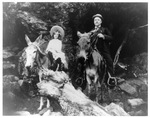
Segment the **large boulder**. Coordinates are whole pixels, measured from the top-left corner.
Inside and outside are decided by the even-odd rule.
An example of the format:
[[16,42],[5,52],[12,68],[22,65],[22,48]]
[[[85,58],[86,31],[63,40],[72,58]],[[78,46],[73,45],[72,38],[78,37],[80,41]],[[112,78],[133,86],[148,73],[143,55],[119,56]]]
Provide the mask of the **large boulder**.
[[123,83],[119,85],[119,86],[121,90],[131,95],[136,95],[137,93],[137,92],[136,88],[132,86],[126,82]]
[[128,99],[128,104],[132,106],[132,107],[136,107],[145,103],[143,100],[144,99],[139,98],[136,98],[132,99]]
[[118,116],[129,116],[129,114],[125,112],[123,108],[119,105],[114,103],[111,103],[111,104],[105,107],[105,108],[111,115]]
[[144,71],[142,72],[147,72],[148,70],[148,57],[147,53],[142,53],[138,55],[136,55],[132,58],[132,62],[133,64],[138,66],[140,70]]
[[13,69],[17,66],[15,64],[9,61],[3,61],[3,69]]

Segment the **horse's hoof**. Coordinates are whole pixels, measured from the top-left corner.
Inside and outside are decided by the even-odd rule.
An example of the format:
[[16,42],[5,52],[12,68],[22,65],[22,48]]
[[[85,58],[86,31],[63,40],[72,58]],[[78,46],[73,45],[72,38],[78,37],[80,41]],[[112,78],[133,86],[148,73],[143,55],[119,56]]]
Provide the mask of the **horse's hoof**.
[[76,89],[82,91],[82,89],[83,88],[79,87]]
[[41,105],[37,110],[39,111],[42,110],[42,109]]

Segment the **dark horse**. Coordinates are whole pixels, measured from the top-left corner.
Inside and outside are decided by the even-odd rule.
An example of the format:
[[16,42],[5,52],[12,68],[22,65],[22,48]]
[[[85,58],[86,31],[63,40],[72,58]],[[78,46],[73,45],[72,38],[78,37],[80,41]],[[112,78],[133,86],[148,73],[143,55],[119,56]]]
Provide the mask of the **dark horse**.
[[[27,43],[28,46],[24,49],[20,58],[19,59],[19,74],[23,76],[23,79],[24,77],[26,81],[27,80],[31,81],[31,83],[35,83],[35,84],[41,81],[42,81],[42,72],[41,74],[42,69],[49,69],[51,66],[52,65],[51,60],[53,60],[53,57],[49,58],[47,54],[45,54],[45,52],[48,42],[43,40],[41,35],[33,42],[32,43],[27,35],[25,35],[25,39]],[[39,106],[38,110],[42,109],[43,103],[44,105],[43,101],[43,97],[41,97],[40,104],[40,108]],[[49,107],[49,102],[47,99],[47,107]]]
[[98,93],[99,93],[98,89],[104,82],[105,76],[107,72],[106,71],[106,66],[105,61],[98,51],[95,49],[94,49],[91,47],[90,34],[88,33],[81,34],[79,31],[77,34],[79,38],[78,42],[77,42],[79,46],[79,51],[77,55],[77,63],[79,63],[79,65],[82,65],[82,70],[84,70],[85,77],[87,82],[88,90],[88,94],[90,97],[92,84],[95,88],[96,94],[96,100],[98,103],[98,95],[99,97]]

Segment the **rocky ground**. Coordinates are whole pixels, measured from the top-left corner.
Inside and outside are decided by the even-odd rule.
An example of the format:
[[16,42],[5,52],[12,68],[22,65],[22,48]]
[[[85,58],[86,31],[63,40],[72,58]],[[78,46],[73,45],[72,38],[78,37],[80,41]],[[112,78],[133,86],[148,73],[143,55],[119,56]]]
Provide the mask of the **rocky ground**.
[[[105,93],[104,98],[105,98],[103,102],[100,102],[100,104],[113,114],[118,111],[117,109],[123,108],[126,113],[133,116],[147,116],[148,114],[148,80],[147,53],[143,53],[141,54],[133,56],[135,57],[126,58],[120,61],[124,64],[128,65],[127,70],[122,69],[119,67],[116,68],[116,72],[118,77],[121,81],[118,82],[118,86],[112,89],[110,89],[109,93],[104,89]],[[18,111],[25,111],[23,112],[18,112],[18,114],[27,115],[41,113],[36,109],[39,107],[39,103],[40,97],[31,97],[28,93],[28,85],[23,85],[23,87],[20,87],[21,83],[22,84],[17,73],[17,53],[13,53],[19,51],[19,49],[15,48],[8,47],[3,50],[3,115],[16,115],[17,110]],[[61,110],[56,102],[51,102],[52,106],[54,106],[52,111],[56,113],[51,113],[51,115],[64,115],[59,112]],[[91,99],[93,99],[92,96]]]

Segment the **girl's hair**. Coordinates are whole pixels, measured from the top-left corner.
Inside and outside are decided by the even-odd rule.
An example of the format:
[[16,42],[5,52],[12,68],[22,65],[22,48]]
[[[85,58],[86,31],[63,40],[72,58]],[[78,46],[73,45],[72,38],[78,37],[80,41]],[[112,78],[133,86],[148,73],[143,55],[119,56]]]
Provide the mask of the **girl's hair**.
[[59,33],[58,38],[58,39],[62,40],[60,39],[62,38],[59,31],[58,31],[54,32],[53,31],[52,38],[54,38],[54,34],[57,32]]

